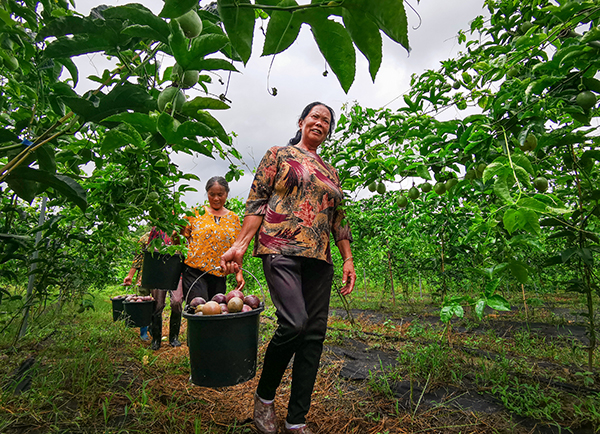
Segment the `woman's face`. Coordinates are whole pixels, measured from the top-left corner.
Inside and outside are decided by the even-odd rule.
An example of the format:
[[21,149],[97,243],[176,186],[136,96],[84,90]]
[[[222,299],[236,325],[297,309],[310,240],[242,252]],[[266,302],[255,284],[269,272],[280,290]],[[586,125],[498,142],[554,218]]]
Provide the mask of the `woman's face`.
[[228,194],[225,188],[219,184],[215,183],[209,188],[207,192],[209,203],[211,208],[217,211],[221,209],[224,205],[227,199]]
[[314,106],[309,113],[304,119],[299,121],[299,127],[302,132],[302,139],[305,143],[315,145],[321,144],[326,138],[329,131],[331,116],[329,109],[322,105]]

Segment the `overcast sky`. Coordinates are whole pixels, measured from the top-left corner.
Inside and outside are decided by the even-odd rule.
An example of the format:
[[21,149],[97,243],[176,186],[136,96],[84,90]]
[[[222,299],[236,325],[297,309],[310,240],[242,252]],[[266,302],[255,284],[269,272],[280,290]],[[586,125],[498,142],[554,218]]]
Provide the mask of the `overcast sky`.
[[[275,145],[284,145],[296,133],[298,117],[304,106],[316,99],[329,105],[339,114],[343,105],[357,102],[363,107],[379,108],[385,106],[394,109],[399,108],[402,100],[397,98],[408,90],[411,75],[438,68],[442,60],[455,56],[462,47],[457,45],[457,34],[460,29],[468,29],[470,23],[475,17],[484,13],[482,0],[422,0],[419,4],[411,3],[421,17],[408,7],[410,53],[384,35],[383,61],[374,84],[368,72],[368,63],[357,49],[357,69],[356,78],[349,92],[345,94],[333,73],[323,76],[325,61],[312,37],[309,26],[304,25],[296,42],[286,51],[276,56],[268,79],[272,57],[261,57],[263,38],[260,29],[256,28],[252,57],[245,68],[240,63],[237,67],[241,73],[231,73],[227,97],[231,102],[231,109],[212,112],[226,130],[236,132],[235,147],[242,153],[246,164],[253,169],[268,148]],[[211,176],[226,174],[229,162],[201,157],[175,156],[174,161],[183,171],[196,174],[202,181],[194,186],[200,191],[185,196],[185,202],[191,206],[205,201],[204,184]],[[80,77],[102,74],[103,69],[109,67],[100,54],[81,56],[77,63],[80,67]],[[242,180],[230,182],[231,196],[237,196],[245,200],[254,175],[246,168]],[[76,0],[76,10],[87,16],[91,8],[99,4],[124,5],[132,1],[104,1]],[[160,0],[135,0],[158,14],[164,3]],[[81,92],[97,85],[82,78],[77,90]],[[226,90],[214,79],[210,91],[218,95]],[[202,90],[186,90],[188,98],[204,94]],[[271,96],[267,89],[277,87],[277,96]],[[228,74],[222,73],[222,80],[227,83]],[[202,0],[200,7],[211,2]],[[167,66],[172,60],[164,59]]]

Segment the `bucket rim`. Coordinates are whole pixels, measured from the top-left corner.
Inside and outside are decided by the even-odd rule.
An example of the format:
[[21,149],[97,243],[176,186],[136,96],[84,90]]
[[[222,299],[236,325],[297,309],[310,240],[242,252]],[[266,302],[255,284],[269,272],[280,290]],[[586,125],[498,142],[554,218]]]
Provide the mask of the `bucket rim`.
[[146,300],[137,302],[131,301],[129,301],[123,300],[123,304],[136,304],[134,305],[141,304],[145,304],[152,303],[155,301],[153,300]]
[[223,314],[215,315],[196,315],[183,312],[183,317],[188,320],[195,321],[220,321],[235,320],[235,319],[258,315],[263,312],[265,307],[262,301],[258,308],[251,310],[253,311]]

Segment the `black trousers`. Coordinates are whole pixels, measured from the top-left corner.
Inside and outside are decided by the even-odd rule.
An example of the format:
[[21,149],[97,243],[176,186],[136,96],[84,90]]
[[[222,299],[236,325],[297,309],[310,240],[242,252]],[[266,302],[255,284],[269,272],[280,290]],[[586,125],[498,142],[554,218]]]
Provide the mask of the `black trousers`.
[[197,269],[186,265],[182,274],[183,290],[183,297],[187,305],[194,297],[201,297],[208,301],[218,293],[226,294],[226,278],[213,275]]
[[289,362],[293,356],[291,395],[288,405],[287,421],[291,424],[305,423],[305,419],[310,407],[312,393],[316,378],[326,332],[333,271],[332,265],[320,260],[309,258],[279,255],[268,255],[263,258],[263,268],[273,302],[277,310],[278,327],[266,351],[262,373],[256,393],[262,398],[268,400],[274,399],[277,390]]

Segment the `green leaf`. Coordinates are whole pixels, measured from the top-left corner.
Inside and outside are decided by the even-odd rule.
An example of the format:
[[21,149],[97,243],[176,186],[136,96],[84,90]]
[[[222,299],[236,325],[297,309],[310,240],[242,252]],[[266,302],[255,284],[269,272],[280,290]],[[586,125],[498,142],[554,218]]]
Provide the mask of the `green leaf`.
[[361,15],[368,16],[385,33],[394,41],[401,44],[406,50],[410,51],[408,36],[408,22],[403,0],[379,0],[375,1],[353,0],[345,0],[341,5],[350,11],[354,15]]
[[94,37],[77,35],[70,38],[62,37],[48,44],[46,48],[43,52],[43,55],[48,58],[68,58],[84,54],[109,50],[114,47],[108,41]]
[[[218,120],[211,115],[207,111],[199,110],[190,116],[198,121],[203,124],[209,127],[223,143],[227,144],[231,144],[230,139],[226,132]],[[212,134],[209,136],[213,136]]]
[[108,155],[115,150],[130,144],[137,148],[144,147],[145,142],[137,130],[132,126],[126,123],[121,123],[117,127],[110,130],[104,136],[101,146],[101,151],[102,155]]
[[497,294],[486,299],[486,304],[491,308],[500,311],[510,311],[510,305],[508,301],[503,297]]
[[369,69],[371,77],[374,82],[382,60],[382,38],[378,26],[369,18],[361,14],[354,14],[349,10],[343,7],[343,16],[344,24],[354,43],[361,52],[362,52],[369,62]]
[[185,63],[181,65],[184,70],[202,70],[201,66],[205,56],[219,51],[229,43],[229,39],[227,36],[215,34],[207,34],[205,35],[201,35],[193,39],[189,53],[190,60],[186,59]]
[[157,118],[145,113],[127,112],[117,114],[108,117],[103,120],[104,124],[113,122],[130,124],[132,126],[140,133],[157,133]]
[[507,177],[504,173],[496,178],[493,187],[494,193],[501,199],[505,202],[511,203],[513,202],[507,183]]
[[[170,32],[169,27],[165,20],[162,19],[153,14],[152,11],[142,5],[133,3],[121,6],[117,6],[109,8],[103,11],[103,16],[107,19],[127,20],[131,26],[136,25],[152,29],[154,34],[158,36],[157,40],[167,43]],[[177,0],[178,5],[181,6],[187,2],[181,0]]]
[[513,162],[513,163],[521,167],[527,171],[531,176],[535,176],[535,172],[531,163],[529,159],[525,155],[521,154],[514,154],[510,156]]
[[480,320],[483,318],[484,310],[486,305],[486,301],[485,299],[481,299],[477,301],[475,305],[475,312],[477,316]]
[[322,17],[310,20],[311,29],[316,42],[321,52],[333,71],[341,85],[343,90],[347,93],[354,81],[356,69],[356,54],[350,36],[345,28],[340,24],[331,20]]
[[74,180],[68,176],[58,175],[54,175],[48,172],[27,167],[19,167],[11,172],[10,177],[20,178],[18,179],[37,182],[47,187],[51,187],[58,193],[77,206],[82,210],[86,210],[87,203],[85,190]]
[[212,109],[213,110],[222,110],[231,108],[226,103],[218,99],[211,98],[205,97],[197,97],[193,99],[185,102],[181,109],[181,113],[187,116],[192,116],[200,110]]
[[487,297],[491,297],[495,292],[499,285],[501,281],[501,279],[499,278],[495,278],[486,284],[484,291],[485,296]]
[[589,268],[593,269],[594,265],[593,256],[591,250],[588,248],[582,248],[577,250],[577,254],[582,260]]
[[536,235],[540,235],[541,231],[539,222],[539,218],[536,212],[531,210],[524,209],[519,211],[523,217],[523,222],[522,226],[524,230],[528,231],[528,232]]
[[160,114],[158,119],[157,126],[159,131],[169,145],[180,143],[182,136],[176,132],[183,125],[178,125],[179,123],[176,124],[174,118],[166,112]]
[[78,70],[74,62],[69,58],[55,58],[54,60],[58,63],[63,65],[69,72],[71,76],[73,83],[74,88],[77,85],[78,81]]
[[[290,12],[280,11],[274,11],[269,20],[262,54],[263,56],[280,53],[288,48],[296,39],[299,33],[302,22],[299,15]],[[297,6],[296,0],[283,0],[278,6]]]
[[[5,180],[9,187],[9,188],[13,190],[16,195],[27,203],[31,203],[38,193],[38,189],[39,185],[38,183],[22,177],[18,173],[19,168],[13,170]],[[15,170],[17,173],[15,174]]]
[[515,261],[511,261],[508,267],[511,272],[516,279],[523,284],[527,283],[529,279],[529,274],[527,269],[521,262]]
[[18,142],[20,141],[18,136],[13,132],[9,130],[5,129],[0,129],[0,143],[11,142]]
[[165,0],[165,3],[159,15],[160,17],[169,18],[176,18],[186,13],[198,4],[198,0]]
[[517,203],[518,208],[523,208],[541,213],[547,212],[547,205],[533,198],[521,198]]
[[487,165],[483,173],[482,178],[483,182],[486,183],[496,175],[500,173],[505,173],[506,171],[506,165],[500,162],[492,162],[491,164]]
[[508,209],[510,210],[506,210],[503,216],[503,223],[506,230],[511,234],[516,230],[520,228],[519,220],[520,216],[519,211],[512,209]]
[[255,20],[255,14],[253,9],[237,7],[237,4],[251,4],[249,0],[217,0],[218,11],[232,45],[240,56],[244,64],[247,64],[251,54]]
[[416,171],[417,175],[423,179],[430,180],[432,179],[430,174],[426,165],[419,165],[416,167]]
[[191,66],[195,69],[201,71],[224,70],[236,72],[239,72],[231,62],[224,59],[208,58],[210,59],[202,59],[194,60]]

